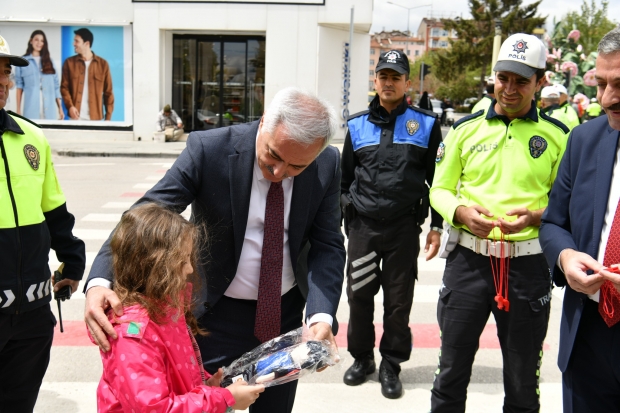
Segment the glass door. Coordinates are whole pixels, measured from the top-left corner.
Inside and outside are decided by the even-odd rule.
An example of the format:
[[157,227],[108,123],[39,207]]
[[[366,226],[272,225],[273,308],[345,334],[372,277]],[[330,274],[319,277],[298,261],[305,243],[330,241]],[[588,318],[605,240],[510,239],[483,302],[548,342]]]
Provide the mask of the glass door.
[[193,130],[203,130],[216,128],[220,126],[221,100],[220,73],[221,74],[221,42],[198,41],[198,47],[197,72],[199,73],[197,87],[198,90],[195,101],[196,119]]
[[183,119],[186,131],[204,130],[257,120],[262,116],[264,101],[264,82],[265,42],[264,37],[175,35],[173,39],[174,48],[173,59],[173,107]]

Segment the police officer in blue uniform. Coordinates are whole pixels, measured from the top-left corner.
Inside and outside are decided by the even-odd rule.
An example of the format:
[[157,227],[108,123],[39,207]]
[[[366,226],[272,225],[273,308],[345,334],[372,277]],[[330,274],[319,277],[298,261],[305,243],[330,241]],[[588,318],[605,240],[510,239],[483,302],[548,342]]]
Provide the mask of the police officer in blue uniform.
[[[413,336],[408,325],[417,273],[417,260],[420,249],[419,234],[429,211],[429,187],[432,183],[437,151],[442,138],[439,121],[433,112],[408,106],[404,92],[410,87],[408,58],[401,51],[391,50],[381,55],[375,70],[375,87],[377,94],[367,110],[350,116],[342,157],[341,202],[348,238],[347,291],[350,314],[347,337],[349,351],[355,359],[353,366],[346,371],[343,382],[348,385],[360,385],[376,370],[374,358],[375,331],[373,322],[374,298],[381,286],[384,293],[384,331],[379,348],[382,358],[379,371],[382,393],[386,398],[399,398],[402,394],[402,385],[399,378],[400,364],[410,358]],[[431,209],[432,221],[425,248],[427,260],[435,256],[439,248],[442,217]]]

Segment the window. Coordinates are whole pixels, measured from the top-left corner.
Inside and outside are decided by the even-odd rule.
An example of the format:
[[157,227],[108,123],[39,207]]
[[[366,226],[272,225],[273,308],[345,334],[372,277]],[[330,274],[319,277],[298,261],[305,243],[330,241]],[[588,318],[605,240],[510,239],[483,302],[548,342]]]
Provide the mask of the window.
[[369,70],[369,74],[370,76],[374,75],[374,70],[370,69],[372,70]]
[[370,53],[371,55],[375,55],[375,53],[376,49],[372,48],[374,49],[371,49]]
[[370,65],[373,66],[375,65],[375,63],[374,59],[370,59]]
[[374,88],[374,81],[369,81],[369,90],[371,90],[371,92]]
[[415,56],[419,56],[419,52],[421,51],[417,50],[415,52]]
[[408,48],[407,50],[407,54],[409,57],[410,53],[410,51]]

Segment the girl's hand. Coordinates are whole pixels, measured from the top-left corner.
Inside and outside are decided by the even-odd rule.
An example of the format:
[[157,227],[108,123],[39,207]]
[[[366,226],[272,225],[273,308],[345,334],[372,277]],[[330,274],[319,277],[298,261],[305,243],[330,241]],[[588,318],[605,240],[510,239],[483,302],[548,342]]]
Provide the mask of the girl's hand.
[[243,410],[247,409],[250,405],[254,403],[255,401],[264,390],[265,389],[263,385],[257,385],[249,386],[244,380],[240,380],[235,382],[226,388],[231,392],[235,400],[235,404],[231,407],[235,410]]
[[220,387],[221,380],[223,375],[223,369],[219,368],[217,372],[208,379],[207,379],[206,383],[208,386],[215,387]]

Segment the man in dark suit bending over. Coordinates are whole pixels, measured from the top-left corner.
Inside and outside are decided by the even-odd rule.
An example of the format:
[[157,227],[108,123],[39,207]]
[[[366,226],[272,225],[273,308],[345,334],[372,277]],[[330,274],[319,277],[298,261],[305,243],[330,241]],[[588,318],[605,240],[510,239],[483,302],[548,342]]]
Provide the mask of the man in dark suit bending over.
[[[198,269],[206,284],[197,294],[202,305],[196,312],[200,324],[211,333],[206,337],[197,336],[206,370],[213,374],[262,342],[301,326],[304,304],[306,308],[306,323],[318,339],[329,339],[335,347],[334,335],[337,331],[336,313],[342,289],[345,252],[340,226],[339,190],[340,180],[339,152],[328,144],[337,127],[335,112],[325,101],[294,88],[279,91],[260,121],[213,130],[190,133],[186,148],[165,176],[135,204],[157,202],[180,213],[191,203],[193,222],[207,224],[210,247],[201,254],[202,261]],[[117,314],[122,313],[118,298],[109,288],[113,278],[109,245],[105,243],[94,262],[88,280],[85,316],[88,327],[104,351],[110,348],[106,335],[114,337],[114,332],[102,310],[111,306]],[[250,408],[251,413],[283,413],[292,411],[297,381],[268,388]]]
[[548,207],[542,218],[540,241],[557,286],[566,286],[562,313],[558,364],[562,374],[564,413],[607,412],[620,412],[620,312],[620,275],[607,270],[611,265],[620,263],[620,163],[618,158],[620,122],[620,26],[605,35],[599,44],[596,63],[597,97],[607,114],[575,128],[572,132],[552,190]]

